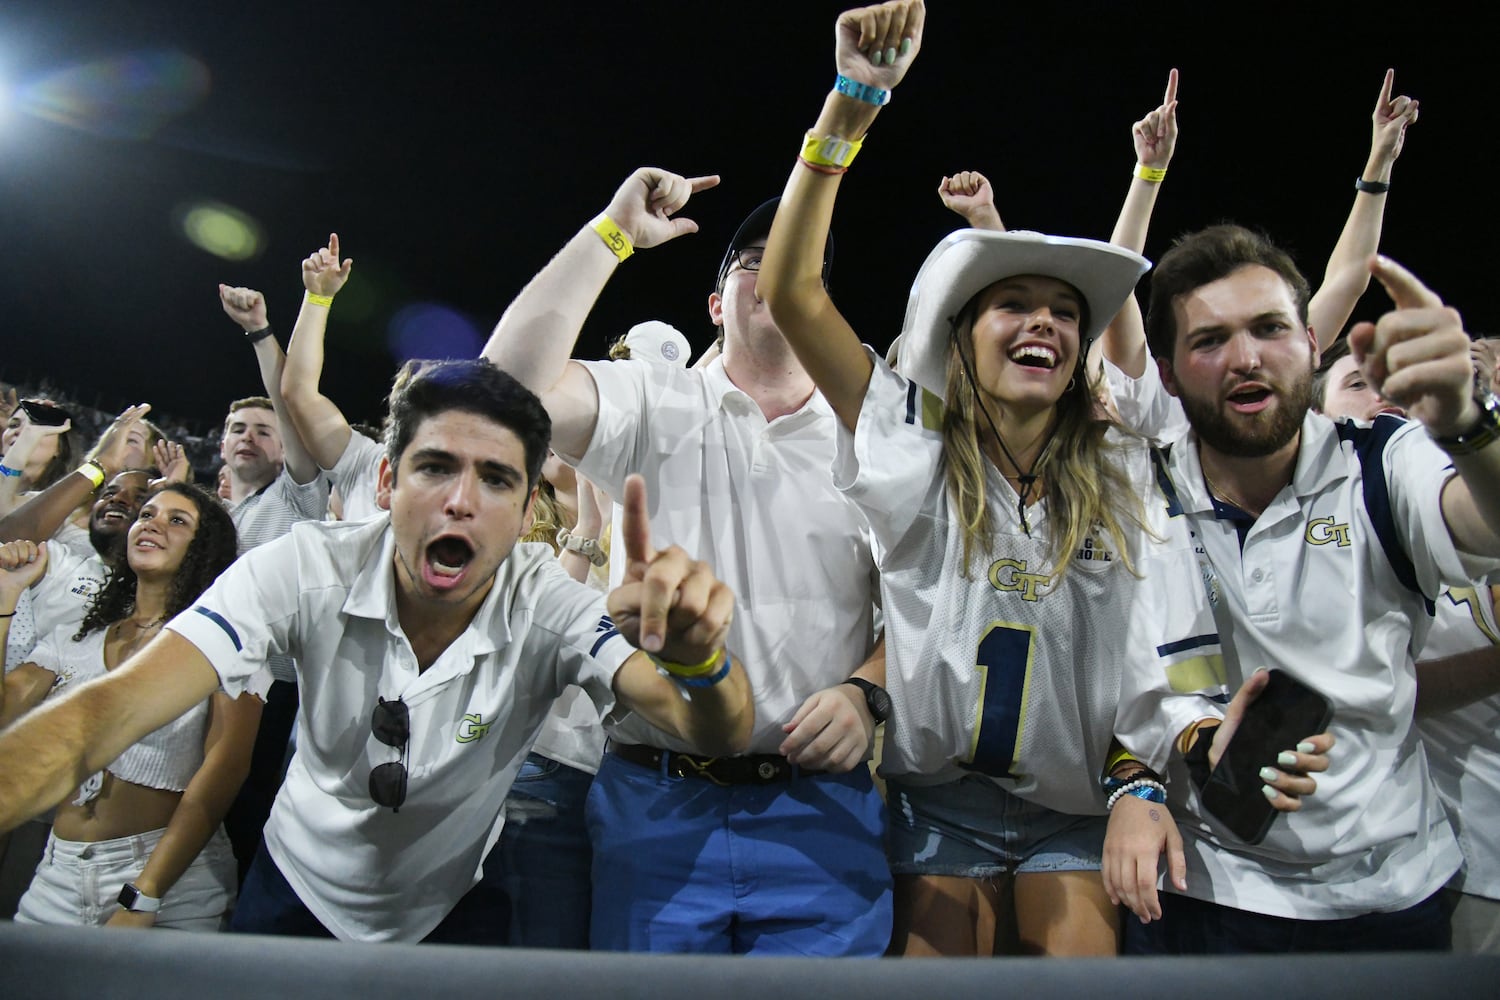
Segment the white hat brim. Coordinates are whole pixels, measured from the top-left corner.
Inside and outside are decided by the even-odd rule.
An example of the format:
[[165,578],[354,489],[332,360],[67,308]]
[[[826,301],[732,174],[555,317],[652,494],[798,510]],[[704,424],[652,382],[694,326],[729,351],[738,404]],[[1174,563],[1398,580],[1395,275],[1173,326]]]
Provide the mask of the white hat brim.
[[1021,231],[1012,232],[966,229],[952,233],[934,248],[919,270],[911,290],[901,334],[891,350],[901,374],[941,397],[945,396],[950,331],[961,309],[977,294],[999,280],[1019,275],[1038,275],[1062,280],[1077,289],[1088,306],[1089,326],[1080,333],[1087,344],[1111,322],[1150,265],[1144,257],[1106,242]]

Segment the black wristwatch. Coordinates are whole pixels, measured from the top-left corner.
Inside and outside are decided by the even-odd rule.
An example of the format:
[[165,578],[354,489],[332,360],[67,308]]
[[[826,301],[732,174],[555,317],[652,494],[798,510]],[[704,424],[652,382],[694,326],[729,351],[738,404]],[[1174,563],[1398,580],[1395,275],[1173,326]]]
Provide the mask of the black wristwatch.
[[863,678],[852,677],[842,683],[855,686],[862,691],[866,706],[872,717],[877,724],[885,722],[891,714],[892,702],[888,692],[880,686]]
[[132,883],[125,883],[121,890],[117,901],[126,911],[145,913],[155,913],[160,910],[162,902],[160,898],[148,896],[142,892]]
[[1451,456],[1460,456],[1472,454],[1487,446],[1500,437],[1500,401],[1493,391],[1477,391],[1474,398],[1480,412],[1474,424],[1464,431],[1451,437],[1433,437],[1434,442]]

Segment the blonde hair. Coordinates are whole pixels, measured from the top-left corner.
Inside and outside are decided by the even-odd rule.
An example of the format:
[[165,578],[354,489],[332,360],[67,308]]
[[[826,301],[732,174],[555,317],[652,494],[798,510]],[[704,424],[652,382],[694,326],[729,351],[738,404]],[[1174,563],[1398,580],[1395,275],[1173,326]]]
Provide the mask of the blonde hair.
[[[1103,533],[1129,572],[1135,573],[1127,541],[1127,522],[1145,527],[1144,507],[1121,464],[1111,459],[1119,446],[1105,441],[1110,422],[1099,418],[1094,403],[1095,385],[1082,366],[1055,405],[1055,431],[1030,472],[1043,480],[1052,530],[1048,585],[1057,584],[1072,557],[1089,537]],[[968,579],[974,554],[990,554],[994,544],[994,523],[986,488],[986,458],[981,447],[981,427],[988,431],[988,422],[980,413],[958,344],[970,342],[973,310],[967,306],[955,327],[946,373],[946,406],[943,413],[944,475],[953,510],[963,533],[963,573]]]
[[556,536],[563,526],[561,510],[553,494],[549,483],[542,479],[532,505],[532,525],[520,540],[524,542],[542,542],[548,544],[556,554],[558,550]]

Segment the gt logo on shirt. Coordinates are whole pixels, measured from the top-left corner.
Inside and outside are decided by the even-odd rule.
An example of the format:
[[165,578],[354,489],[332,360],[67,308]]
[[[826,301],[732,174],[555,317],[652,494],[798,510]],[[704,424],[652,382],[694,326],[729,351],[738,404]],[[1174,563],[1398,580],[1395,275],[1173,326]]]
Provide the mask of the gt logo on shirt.
[[989,581],[997,590],[1005,592],[1019,592],[1024,601],[1037,602],[1040,596],[1039,587],[1048,581],[1048,575],[1027,572],[1027,564],[1023,561],[1008,559],[998,559],[991,565],[988,575]]
[[482,717],[477,714],[466,714],[458,728],[456,736],[456,742],[463,744],[474,742],[483,737],[491,729],[491,724],[482,723]]
[[1339,547],[1350,547],[1349,525],[1337,523],[1333,517],[1311,519],[1308,524],[1305,534],[1305,541],[1318,547],[1335,541]]

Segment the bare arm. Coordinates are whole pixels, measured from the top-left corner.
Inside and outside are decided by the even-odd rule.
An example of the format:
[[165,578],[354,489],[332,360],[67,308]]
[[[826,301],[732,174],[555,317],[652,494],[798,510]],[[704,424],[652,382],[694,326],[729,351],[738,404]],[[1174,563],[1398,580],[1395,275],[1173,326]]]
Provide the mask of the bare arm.
[[[295,484],[306,484],[316,477],[318,469],[288,415],[281,391],[281,385],[285,356],[276,337],[272,334],[256,340],[253,345],[263,386],[275,412],[282,441],[284,468]],[[269,327],[265,300],[260,292],[246,288],[221,285],[219,291],[222,305],[227,315],[236,321],[247,334],[265,330]]]
[[[17,472],[24,471],[37,448],[45,439],[66,434],[71,428],[71,419],[57,426],[35,424],[24,418],[23,410],[23,424],[11,447],[0,459],[5,468]],[[0,477],[0,515],[12,513],[21,503],[21,489],[22,475],[5,475]]]
[[[1162,104],[1132,126],[1132,138],[1137,162],[1124,203],[1111,236],[1111,243],[1144,254],[1150,219],[1162,182],[1161,175],[1154,172],[1166,170],[1174,153],[1178,134],[1176,113],[1177,105],[1178,71],[1172,68]],[[1098,348],[1105,358],[1131,378],[1142,378],[1149,360],[1142,314],[1136,296],[1132,294],[1101,336]]]
[[218,675],[195,645],[173,632],[165,631],[123,665],[32,712],[0,733],[0,833],[59,803],[71,790],[144,736],[183,714],[218,688]]
[[[163,834],[134,884],[146,895],[159,898],[169,892],[207,844],[219,826],[249,772],[253,748],[263,705],[259,698],[248,692],[233,700],[220,691],[210,697],[210,724],[205,740],[203,763],[189,782]],[[121,911],[111,924],[145,925],[154,921],[154,915]]]
[[[871,748],[877,723],[871,714],[862,691],[854,685],[842,683],[813,694],[783,727],[788,736],[778,750],[792,763],[803,767],[845,773],[863,762]],[[883,635],[870,657],[851,675],[871,682],[883,688],[886,680],[886,643]]]
[[[40,541],[51,537],[73,512],[97,491],[89,476],[76,471],[64,476],[52,485],[0,519],[0,543],[18,540]],[[128,442],[128,431],[151,410],[149,404],[138,404],[123,411],[101,437],[95,460],[103,467],[106,480],[123,470]]]
[[[843,172],[801,159],[794,165],[775,217],[756,285],[783,334],[845,427],[852,430],[856,425],[873,367],[856,333],[834,305],[822,282],[822,254]],[[840,75],[879,90],[890,91],[902,80],[920,48],[925,10],[920,0],[901,0],[843,13],[836,29],[836,64]],[[812,134],[850,143],[863,140],[881,108],[835,91],[829,92]],[[884,59],[885,52],[895,55],[894,62]]]
[[[1378,250],[1387,198],[1387,193],[1357,191],[1352,208],[1326,267],[1322,283],[1309,302],[1308,323],[1316,333],[1320,349],[1325,349],[1333,343],[1348,321],[1358,301],[1368,287],[1370,275],[1366,262]],[[1361,176],[1366,181],[1389,183],[1394,162],[1403,148],[1406,129],[1417,120],[1419,103],[1405,96],[1392,97],[1394,70],[1387,70],[1372,117],[1373,127],[1370,153]]]
[[[305,296],[288,347],[279,385],[288,417],[312,460],[322,469],[332,469],[343,455],[353,433],[342,411],[319,390],[324,361],[325,336],[330,306]],[[330,233],[329,244],[306,258],[302,264],[302,278],[307,294],[331,299],[343,288],[352,270],[352,259],[339,260],[339,236]]]
[[[613,684],[621,705],[709,755],[741,753],[749,744],[755,721],[749,681],[740,664],[732,659],[724,645],[734,610],[734,593],[711,574],[706,564],[693,561],[677,546],[657,552],[651,544],[644,480],[638,474],[626,478],[621,531],[626,569],[621,585],[608,596],[609,614],[622,635],[640,650],[621,665]],[[702,668],[683,687],[661,672],[685,673],[684,664]]]
[[994,203],[993,189],[987,178],[977,171],[961,171],[951,177],[943,176],[937,192],[944,206],[964,219],[970,228],[1004,232],[1005,227]]
[[[483,350],[483,356],[540,396],[552,420],[553,450],[576,457],[585,451],[598,416],[597,389],[584,368],[568,362],[585,319],[620,260],[591,224],[582,227],[507,308]],[[717,175],[688,179],[652,167],[636,170],[616,192],[605,213],[636,249],[648,248],[698,229],[692,220],[673,216],[685,206],[691,195],[717,185]]]

